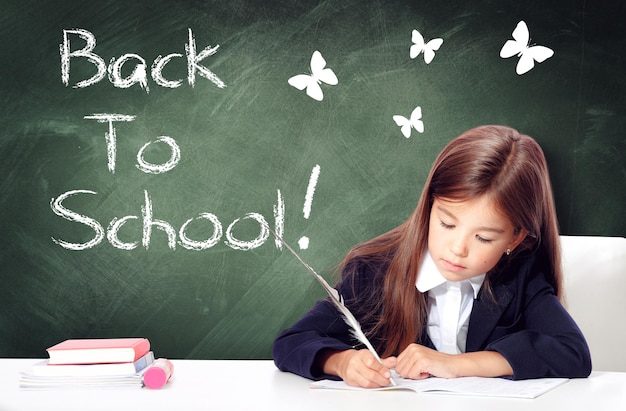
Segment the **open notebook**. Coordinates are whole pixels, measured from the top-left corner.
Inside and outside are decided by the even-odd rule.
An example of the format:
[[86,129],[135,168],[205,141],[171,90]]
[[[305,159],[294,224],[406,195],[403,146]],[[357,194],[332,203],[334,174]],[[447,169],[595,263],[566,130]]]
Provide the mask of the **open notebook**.
[[395,386],[391,385],[383,388],[368,389],[350,386],[342,381],[323,380],[312,383],[312,388],[325,389],[354,390],[412,390],[418,393],[430,393],[464,395],[524,398],[535,398],[568,381],[566,378],[547,378],[516,381],[500,378],[465,377],[450,379],[437,378],[433,377],[421,380],[414,380],[406,379],[394,374]]

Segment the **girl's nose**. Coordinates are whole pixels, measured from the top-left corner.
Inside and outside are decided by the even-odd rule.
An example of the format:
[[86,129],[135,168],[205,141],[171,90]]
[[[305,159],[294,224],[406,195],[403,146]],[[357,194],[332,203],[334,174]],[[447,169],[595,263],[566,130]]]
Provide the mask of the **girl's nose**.
[[454,238],[451,243],[450,248],[451,252],[456,256],[461,257],[466,257],[468,252],[467,246],[467,242],[465,238],[461,236]]

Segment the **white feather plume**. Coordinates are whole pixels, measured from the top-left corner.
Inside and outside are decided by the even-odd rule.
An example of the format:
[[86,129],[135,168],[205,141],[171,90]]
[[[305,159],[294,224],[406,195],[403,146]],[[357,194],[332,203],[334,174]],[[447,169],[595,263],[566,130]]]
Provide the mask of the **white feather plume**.
[[[327,281],[300,257],[298,253],[289,246],[276,232],[266,225],[266,228],[297,258],[318,281],[326,291],[330,298],[330,300],[340,313],[346,324],[350,327],[353,337],[366,346],[370,353],[375,357],[378,362],[382,363],[381,359],[365,334],[362,330],[358,321],[346,306],[345,306],[343,298],[336,289],[330,286]],[[396,385],[392,377],[390,381],[392,385]]]

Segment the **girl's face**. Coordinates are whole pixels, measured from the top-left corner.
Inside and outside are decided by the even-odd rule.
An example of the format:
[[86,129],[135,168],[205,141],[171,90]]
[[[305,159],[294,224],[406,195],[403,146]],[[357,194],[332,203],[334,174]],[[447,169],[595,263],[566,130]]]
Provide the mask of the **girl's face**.
[[522,230],[517,232],[509,220],[497,211],[493,202],[489,196],[484,195],[474,199],[462,201],[453,201],[442,198],[435,198],[430,213],[428,244],[429,251],[436,265],[443,277],[450,281],[460,281],[480,275],[492,269],[508,249],[512,250],[524,239],[526,232]]

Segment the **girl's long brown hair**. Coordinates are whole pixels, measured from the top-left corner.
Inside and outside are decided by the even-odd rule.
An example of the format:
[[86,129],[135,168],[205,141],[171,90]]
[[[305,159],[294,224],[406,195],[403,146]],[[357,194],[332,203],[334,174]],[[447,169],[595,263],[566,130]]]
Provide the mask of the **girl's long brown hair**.
[[[515,228],[524,230],[529,234],[507,259],[512,258],[524,251],[541,249],[548,259],[551,269],[548,275],[557,295],[561,298],[562,280],[558,226],[549,174],[543,151],[534,139],[506,126],[482,126],[467,131],[449,143],[437,157],[431,169],[415,210],[403,224],[352,249],[342,262],[343,269],[349,269],[354,259],[379,264],[390,258],[384,277],[384,288],[379,302],[366,302],[373,310],[381,313],[371,334],[379,335],[380,346],[376,349],[384,349],[383,356],[398,354],[408,345],[419,341],[427,320],[426,296],[416,289],[415,284],[423,257],[427,249],[428,229],[431,206],[434,198],[444,198],[452,200],[465,200],[488,194],[493,198],[499,211],[509,218]],[[489,287],[489,272],[484,287]]]

